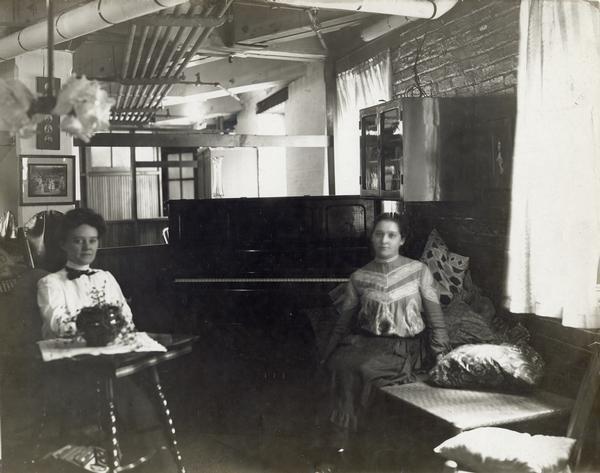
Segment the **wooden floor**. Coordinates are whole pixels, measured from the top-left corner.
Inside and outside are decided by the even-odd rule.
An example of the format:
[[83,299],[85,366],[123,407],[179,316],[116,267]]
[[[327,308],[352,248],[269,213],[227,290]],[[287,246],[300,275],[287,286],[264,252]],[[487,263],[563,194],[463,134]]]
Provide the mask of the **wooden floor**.
[[[313,471],[317,430],[315,424],[316,389],[311,371],[305,367],[292,368],[285,373],[266,373],[255,363],[229,357],[222,353],[210,353],[200,348],[180,363],[175,362],[163,369],[161,374],[176,424],[181,451],[188,472],[243,473],[257,472],[304,473]],[[441,471],[441,464],[431,453],[431,447],[417,440],[415,433],[425,427],[404,429],[404,420],[396,413],[388,416],[385,405],[375,409],[371,425],[354,440],[342,471],[367,472],[418,472]],[[19,383],[7,383],[5,378],[3,393],[3,473],[30,473],[36,470],[28,463],[35,446],[34,403],[28,396],[26,386],[18,388]],[[148,473],[176,471],[167,452],[162,452],[140,470]],[[67,441],[50,435],[42,435],[40,452],[49,451]],[[50,418],[46,429],[51,433],[56,430],[57,419]],[[136,445],[136,439],[125,439],[124,452],[130,443]]]

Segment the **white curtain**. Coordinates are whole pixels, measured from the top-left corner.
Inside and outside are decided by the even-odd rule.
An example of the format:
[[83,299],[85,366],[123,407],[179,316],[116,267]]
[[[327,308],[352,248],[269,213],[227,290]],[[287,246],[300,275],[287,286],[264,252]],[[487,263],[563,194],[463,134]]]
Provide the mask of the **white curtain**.
[[507,291],[509,310],[516,313],[529,313],[562,319],[562,325],[583,328],[600,328],[600,319],[596,299],[596,287],[600,248],[600,14],[597,2],[540,0],[522,0],[520,15],[520,42],[518,78],[518,110],[515,142]]
[[337,108],[334,131],[335,171],[336,195],[360,194],[359,180],[360,156],[359,110],[391,99],[391,72],[389,50],[359,65],[336,76]]

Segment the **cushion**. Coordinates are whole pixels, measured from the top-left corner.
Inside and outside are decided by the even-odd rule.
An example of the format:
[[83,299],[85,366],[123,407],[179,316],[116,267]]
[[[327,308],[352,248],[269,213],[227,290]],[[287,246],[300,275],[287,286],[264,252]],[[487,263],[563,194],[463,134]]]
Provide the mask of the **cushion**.
[[467,344],[456,348],[442,358],[429,372],[429,382],[438,386],[457,388],[482,388],[508,390],[530,388],[538,384],[543,377],[544,363],[540,356],[529,345],[497,344]]
[[495,317],[491,322],[491,326],[499,338],[500,343],[507,343],[519,345],[525,345],[529,343],[531,337],[529,331],[519,322],[516,323],[507,321],[509,320],[505,317]]
[[440,297],[440,302],[444,305],[449,304],[455,295],[461,292],[466,271],[468,270],[469,258],[455,253],[449,252],[448,247],[435,228],[431,233],[425,246],[421,259],[430,269],[437,284]]
[[459,466],[476,472],[495,473],[505,472],[516,473],[549,473],[569,471],[567,466],[570,453],[575,443],[574,438],[527,434],[496,427],[483,427],[463,432],[437,446],[434,451],[446,458],[457,462]]
[[451,346],[457,346],[466,344],[483,343],[498,343],[502,341],[496,334],[487,319],[475,311],[466,303],[457,298],[450,303],[444,310],[444,317]]

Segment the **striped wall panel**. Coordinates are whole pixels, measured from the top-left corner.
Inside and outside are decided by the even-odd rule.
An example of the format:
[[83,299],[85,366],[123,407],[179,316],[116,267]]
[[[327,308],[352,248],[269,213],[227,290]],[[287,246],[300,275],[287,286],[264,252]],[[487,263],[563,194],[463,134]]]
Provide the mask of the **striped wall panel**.
[[132,182],[131,175],[111,174],[107,175],[90,175],[88,179],[87,188],[87,203],[89,207],[102,214],[106,220],[123,220],[132,218],[131,206],[132,196]]
[[138,219],[153,218],[160,217],[160,189],[159,174],[137,174],[137,207]]

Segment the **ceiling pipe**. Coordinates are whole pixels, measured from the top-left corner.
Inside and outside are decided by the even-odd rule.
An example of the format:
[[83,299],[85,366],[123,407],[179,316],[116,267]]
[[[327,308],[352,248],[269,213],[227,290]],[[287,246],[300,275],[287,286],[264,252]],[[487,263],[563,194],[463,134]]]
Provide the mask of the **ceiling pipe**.
[[443,15],[453,7],[459,0],[266,0],[270,3],[291,5],[309,8],[319,8],[326,9],[359,11],[365,13],[373,13],[404,16],[428,19],[434,19]]
[[413,17],[399,16],[388,16],[373,24],[362,29],[360,33],[361,39],[366,42],[371,41],[391,31],[401,27],[417,19]]
[[[95,0],[57,15],[54,24],[54,33],[57,44],[94,32],[107,27],[184,3],[188,0]],[[44,20],[0,39],[0,61],[11,59],[26,52],[36,50],[47,46],[47,22]]]

